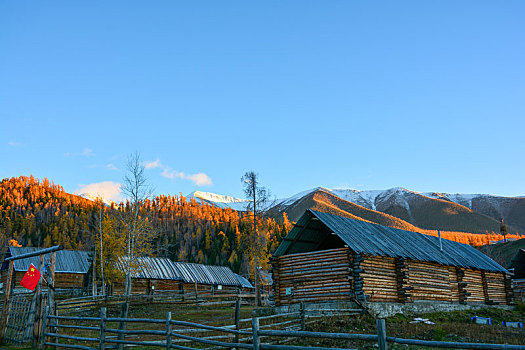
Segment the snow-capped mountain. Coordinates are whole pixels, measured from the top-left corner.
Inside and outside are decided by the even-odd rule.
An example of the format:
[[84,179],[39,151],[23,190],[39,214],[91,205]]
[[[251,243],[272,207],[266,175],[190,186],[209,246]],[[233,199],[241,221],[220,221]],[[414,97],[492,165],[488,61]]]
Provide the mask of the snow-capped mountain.
[[193,198],[200,203],[205,202],[216,206],[222,208],[230,208],[238,211],[242,211],[246,210],[247,204],[251,201],[244,199],[242,199],[230,196],[217,194],[208,192],[195,191],[186,196],[190,199]]
[[[319,187],[300,192],[293,196],[275,201],[270,210],[273,215],[280,216],[284,211],[288,214],[291,220],[297,220],[296,216],[310,208],[325,209],[340,213],[344,212],[376,222],[382,220],[390,221],[397,218],[410,225],[414,225],[426,229],[436,229],[472,232],[499,231],[499,220],[503,217],[510,231],[518,231],[525,232],[525,197],[504,197],[485,194],[451,194],[435,192],[422,193],[416,192],[400,187],[383,190],[331,189],[322,187]],[[223,208],[228,207],[237,210],[246,210],[247,200],[205,192],[196,191],[189,196]],[[377,218],[378,213],[387,217]]]

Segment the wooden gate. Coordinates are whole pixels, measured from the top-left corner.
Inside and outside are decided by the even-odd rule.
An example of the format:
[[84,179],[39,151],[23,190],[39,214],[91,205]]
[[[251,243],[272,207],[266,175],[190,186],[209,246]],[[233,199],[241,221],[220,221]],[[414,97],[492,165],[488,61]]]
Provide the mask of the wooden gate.
[[22,293],[20,294],[16,294],[11,297],[8,304],[8,313],[4,339],[11,344],[20,344],[31,341],[33,336],[34,312],[34,307],[31,311],[32,300],[37,297],[35,293]]

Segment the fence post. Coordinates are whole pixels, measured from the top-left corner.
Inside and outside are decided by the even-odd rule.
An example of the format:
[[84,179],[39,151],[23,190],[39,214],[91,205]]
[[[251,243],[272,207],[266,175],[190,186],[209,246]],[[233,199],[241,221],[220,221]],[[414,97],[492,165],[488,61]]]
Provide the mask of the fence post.
[[[235,305],[235,330],[239,330],[240,314],[240,300],[236,300]],[[240,334],[236,333],[234,342],[237,343],[239,343],[239,335]]]
[[[125,302],[121,304],[120,317],[121,318],[127,318],[127,317],[129,310],[129,299]],[[125,321],[121,321],[120,320],[118,329],[121,331],[126,329],[126,323]],[[117,339],[120,340],[124,340],[126,336],[122,333],[118,333]],[[124,348],[124,344],[120,343],[115,347],[119,350],[125,349]]]
[[41,349],[45,349],[46,338],[45,333],[46,333],[47,325],[49,310],[49,306],[46,306],[45,309],[42,322],[41,339]]
[[378,342],[379,350],[387,350],[386,329],[385,319],[377,319],[376,321],[378,338]]
[[171,350],[172,344],[172,335],[171,337],[172,329],[172,323],[171,325],[172,314],[171,312],[167,312],[166,315],[166,348],[167,350]]
[[[53,314],[54,316],[58,316],[57,302],[55,301],[53,305]],[[53,333],[58,334],[58,329],[57,327],[53,327]],[[55,343],[58,344],[60,338],[56,337],[55,338]],[[56,318],[54,324],[58,325],[59,324],[59,320],[57,319]],[[55,348],[56,349],[57,349],[56,345]]]
[[300,307],[300,315],[301,327],[301,331],[305,331],[305,306],[304,302],[301,302]]
[[255,317],[253,317],[252,320],[252,324],[253,344],[253,349],[255,350],[259,350],[260,348],[259,328],[259,319]]
[[100,317],[100,329],[99,348],[101,350],[105,350],[105,338],[106,318],[106,308],[104,307],[101,308]]

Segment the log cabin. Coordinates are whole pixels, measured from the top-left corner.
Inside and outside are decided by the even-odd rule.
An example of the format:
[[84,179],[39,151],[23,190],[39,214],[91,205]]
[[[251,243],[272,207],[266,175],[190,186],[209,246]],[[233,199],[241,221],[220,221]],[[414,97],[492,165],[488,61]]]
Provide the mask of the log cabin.
[[509,270],[514,271],[513,280],[513,289],[516,299],[525,302],[525,249],[519,249],[516,254],[511,261],[509,265]]
[[181,289],[188,292],[193,292],[197,291],[198,293],[209,292],[213,294],[217,291],[234,292],[236,293],[241,291],[250,289],[251,285],[245,281],[239,279],[240,276],[236,275],[229,267],[198,264],[194,263],[175,262],[175,264],[179,270],[182,280]]
[[[133,294],[150,294],[153,290],[158,291],[176,291],[180,292],[184,291],[192,293],[196,291],[199,293],[214,293],[219,290],[230,291],[238,291],[248,289],[249,282],[240,280],[238,275],[234,274],[229,267],[206,265],[192,263],[174,262],[167,258],[151,257],[140,257],[137,262],[136,267],[132,272],[132,288],[131,290]],[[113,293],[120,294],[124,293],[124,282],[115,282],[113,286]],[[120,270],[125,271],[124,265],[120,263]]]
[[347,301],[408,303],[423,302],[491,304],[508,304],[513,301],[508,271],[472,246],[430,236],[312,210],[307,210],[283,240],[271,258],[274,300],[277,306],[308,302],[343,300]]
[[[87,276],[91,267],[91,263],[88,252],[69,250],[61,250],[56,252],[55,271],[55,288],[65,289],[78,288],[83,288],[87,286]],[[38,268],[39,264],[39,257],[38,256],[13,261],[13,271],[14,285],[19,286],[21,280],[31,264]],[[18,256],[24,254],[33,252],[39,249],[34,247],[13,247],[9,246],[5,257]],[[1,268],[2,272],[2,283],[4,283],[7,277],[8,263],[4,261]],[[49,264],[50,254],[47,253],[44,257],[44,263]],[[44,280],[42,284],[46,285]]]
[[[181,279],[180,273],[173,262],[169,258],[149,257],[138,257],[135,268],[131,272],[132,283],[131,294],[151,294],[154,290],[161,291],[179,291]],[[112,293],[117,294],[123,294],[125,289],[125,285],[124,281],[115,281],[112,286]],[[118,266],[120,270],[124,273],[125,269],[124,265],[121,261]]]

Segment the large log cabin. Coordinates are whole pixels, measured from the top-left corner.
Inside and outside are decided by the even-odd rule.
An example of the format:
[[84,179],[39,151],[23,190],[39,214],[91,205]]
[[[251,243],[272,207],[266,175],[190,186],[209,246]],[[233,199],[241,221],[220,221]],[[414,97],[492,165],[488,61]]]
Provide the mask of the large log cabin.
[[[87,278],[91,265],[88,252],[68,250],[61,250],[56,252],[55,269],[55,288],[63,288],[67,289],[74,288],[82,288],[86,287],[88,283]],[[39,264],[39,257],[38,256],[13,261],[13,271],[14,285],[19,286],[21,280],[31,264],[38,268]],[[30,247],[13,247],[9,246],[7,250],[6,257],[17,256],[33,252],[40,248]],[[5,283],[7,277],[8,263],[3,262],[2,267],[2,283]],[[50,254],[47,253],[44,257],[44,263],[49,264]],[[45,281],[42,282],[45,286]]]
[[512,293],[507,270],[473,247],[468,245],[414,232],[401,230],[308,209],[302,216],[281,243],[271,260],[272,267],[274,300],[277,306],[306,302],[314,302],[335,300],[406,303],[421,302],[508,304],[512,302]]

